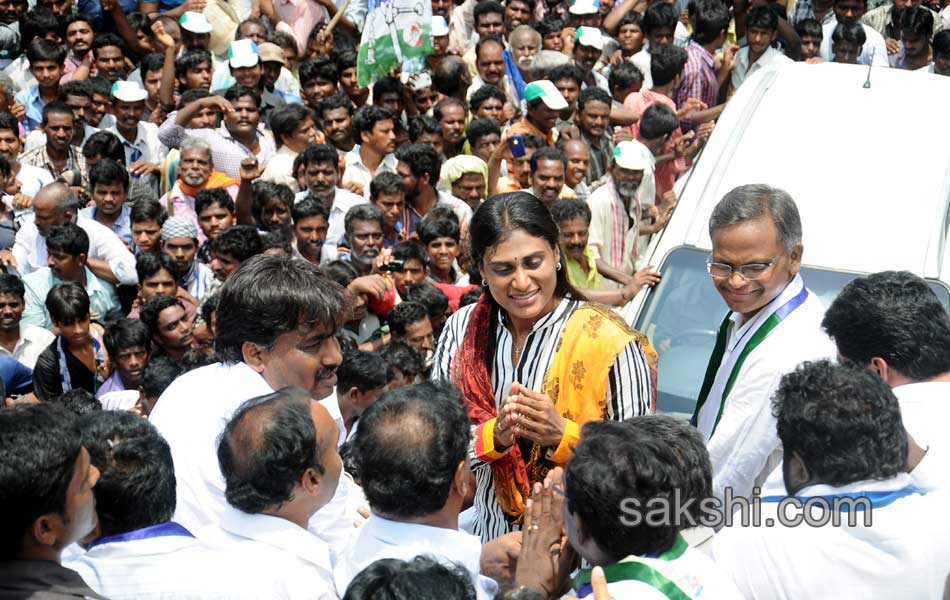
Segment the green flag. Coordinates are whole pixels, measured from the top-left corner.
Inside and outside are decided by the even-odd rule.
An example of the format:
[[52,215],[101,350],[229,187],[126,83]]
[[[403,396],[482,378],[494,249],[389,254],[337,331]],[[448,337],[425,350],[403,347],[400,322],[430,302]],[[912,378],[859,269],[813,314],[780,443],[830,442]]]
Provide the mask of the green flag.
[[412,73],[422,68],[425,56],[433,52],[431,31],[432,13],[430,0],[369,0],[369,10],[365,23],[358,53],[357,68],[358,83],[362,87],[367,87],[377,80],[388,75],[395,68]]

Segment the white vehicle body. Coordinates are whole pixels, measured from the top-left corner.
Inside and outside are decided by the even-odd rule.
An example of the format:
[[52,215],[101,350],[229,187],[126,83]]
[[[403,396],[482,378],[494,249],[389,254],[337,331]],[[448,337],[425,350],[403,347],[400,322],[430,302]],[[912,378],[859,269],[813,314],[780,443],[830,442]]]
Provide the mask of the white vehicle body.
[[658,411],[689,414],[699,390],[718,326],[727,310],[704,267],[711,248],[707,222],[715,205],[729,191],[742,184],[763,183],[786,190],[797,203],[803,223],[803,275],[808,286],[828,305],[845,283],[857,275],[886,270],[907,270],[928,279],[945,304],[950,304],[950,264],[947,241],[950,218],[950,123],[924,107],[941,105],[950,98],[950,78],[924,73],[846,65],[794,63],[757,72],[744,83],[731,100],[693,169],[677,182],[678,206],[666,229],[652,239],[643,262],[663,271],[663,280],[655,289],[642,292],[621,310],[629,322],[649,336],[660,353]]

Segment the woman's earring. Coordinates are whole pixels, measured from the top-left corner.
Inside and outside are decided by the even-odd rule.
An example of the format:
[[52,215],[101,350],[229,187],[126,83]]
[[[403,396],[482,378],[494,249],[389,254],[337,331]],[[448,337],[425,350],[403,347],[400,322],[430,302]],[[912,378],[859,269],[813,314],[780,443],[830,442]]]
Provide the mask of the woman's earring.
[[488,284],[487,279],[483,278],[481,282],[483,288],[487,288],[488,286]]
[[562,265],[559,261],[556,266],[556,270],[559,271],[561,270],[562,266]]

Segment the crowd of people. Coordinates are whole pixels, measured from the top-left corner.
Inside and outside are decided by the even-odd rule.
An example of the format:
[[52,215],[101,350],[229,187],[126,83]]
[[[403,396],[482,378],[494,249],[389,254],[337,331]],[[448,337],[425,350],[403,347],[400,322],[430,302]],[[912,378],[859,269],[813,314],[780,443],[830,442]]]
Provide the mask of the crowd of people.
[[[788,62],[837,62],[920,71],[912,77],[950,76],[950,7],[919,0],[572,0],[434,0],[423,30],[433,50],[423,61],[360,87],[360,35],[373,4],[365,0],[12,0],[0,3],[0,400],[0,598],[115,598],[526,599],[551,598],[941,598],[950,568],[950,529],[940,518],[950,458],[940,431],[950,370],[950,315],[927,281],[904,271],[858,276],[826,307],[802,278],[802,225],[795,199],[768,184],[741,185],[724,196],[709,216],[709,280],[727,304],[690,423],[657,412],[658,353],[651,339],[624,320],[619,309],[663,279],[643,255],[677,210],[676,182],[697,160],[734,92],[758,70]],[[835,523],[787,525],[792,514]],[[841,510],[841,498],[868,504]]]

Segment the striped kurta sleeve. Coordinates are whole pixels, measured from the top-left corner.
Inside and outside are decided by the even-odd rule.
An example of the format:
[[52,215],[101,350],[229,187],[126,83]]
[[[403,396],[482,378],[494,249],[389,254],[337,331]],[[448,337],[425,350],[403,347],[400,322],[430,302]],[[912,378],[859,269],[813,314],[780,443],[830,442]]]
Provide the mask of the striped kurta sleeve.
[[651,391],[650,370],[642,348],[636,341],[632,341],[618,355],[608,374],[608,392],[606,406],[606,416],[608,420],[620,421],[651,413]]

